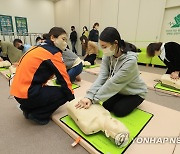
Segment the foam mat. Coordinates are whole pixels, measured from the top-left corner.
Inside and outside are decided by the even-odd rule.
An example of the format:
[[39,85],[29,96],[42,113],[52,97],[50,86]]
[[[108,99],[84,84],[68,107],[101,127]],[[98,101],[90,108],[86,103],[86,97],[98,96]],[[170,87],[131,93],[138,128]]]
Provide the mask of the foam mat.
[[0,71],[8,70],[8,68],[6,68],[2,67],[1,69],[0,67]]
[[132,139],[133,139],[138,136],[138,135],[143,129],[151,119],[153,116],[152,114],[139,109],[135,109],[132,113],[125,117],[119,118],[115,117],[112,113],[113,118],[114,117],[126,125],[130,132],[130,138],[129,142],[127,146],[123,148],[119,148],[111,141],[106,137],[105,136],[103,132],[99,132],[95,134],[91,135],[86,135],[82,132],[71,118],[71,117],[67,115],[59,119],[59,120],[69,128],[75,132],[85,140],[93,147],[98,151],[101,153],[112,154],[117,154],[124,153],[129,146],[130,146],[133,141]]
[[100,64],[97,64],[89,66],[84,66],[83,69],[89,69],[93,68],[100,67]]
[[[80,87],[80,86],[74,83],[72,83],[72,89],[75,89]],[[55,87],[56,86],[60,86],[61,85],[57,84],[55,79],[52,79],[52,81]]]
[[169,87],[164,86],[160,83],[157,83],[154,87],[155,89],[159,89],[167,91],[174,92],[180,94],[180,90],[171,88]]

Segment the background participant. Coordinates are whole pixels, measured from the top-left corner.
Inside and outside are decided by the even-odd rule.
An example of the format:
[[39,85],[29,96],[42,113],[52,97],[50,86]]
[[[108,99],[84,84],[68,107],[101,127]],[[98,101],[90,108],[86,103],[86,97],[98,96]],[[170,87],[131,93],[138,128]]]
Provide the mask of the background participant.
[[166,65],[168,69],[166,73],[166,74],[170,74],[170,77],[173,79],[179,79],[180,75],[180,44],[179,44],[175,42],[169,42],[165,43],[160,42],[156,43],[150,43],[147,48],[147,53],[149,57],[154,57],[155,55],[159,57]]
[[98,47],[95,42],[91,41],[88,40],[86,36],[81,36],[80,38],[81,42],[84,47],[84,49],[86,52],[85,56],[84,61],[88,61],[91,65],[94,65],[95,63],[96,58],[98,51]]

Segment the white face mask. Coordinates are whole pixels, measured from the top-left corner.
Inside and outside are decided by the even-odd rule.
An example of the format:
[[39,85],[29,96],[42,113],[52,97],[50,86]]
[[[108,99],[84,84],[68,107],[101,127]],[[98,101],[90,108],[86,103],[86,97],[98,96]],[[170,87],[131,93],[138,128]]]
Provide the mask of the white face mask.
[[56,40],[55,38],[54,45],[63,51],[66,49],[67,45],[67,43],[63,40],[59,38],[57,38]]
[[115,49],[113,50],[110,49],[111,47],[112,46],[108,47],[104,49],[103,50],[102,48],[103,52],[104,55],[109,57],[114,55],[115,53]]

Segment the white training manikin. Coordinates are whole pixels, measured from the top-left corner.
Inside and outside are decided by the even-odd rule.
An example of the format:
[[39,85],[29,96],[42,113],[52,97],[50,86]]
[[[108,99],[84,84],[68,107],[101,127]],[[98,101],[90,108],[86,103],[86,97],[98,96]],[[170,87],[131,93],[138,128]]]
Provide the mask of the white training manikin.
[[171,79],[170,74],[164,74],[163,76],[162,74],[161,80],[162,84],[170,86],[180,90],[180,79],[177,80]]
[[16,67],[13,65],[12,64],[9,68],[9,70],[11,74],[15,74],[16,72]]
[[11,66],[11,63],[10,62],[6,60],[7,61],[0,61],[0,68],[3,67],[7,67]]
[[93,104],[87,109],[81,108],[83,109],[76,109],[75,105],[77,104],[80,99],[75,99],[73,100],[67,104],[67,108],[68,114],[75,122],[78,126],[86,135],[93,134],[97,132],[102,131],[105,133],[106,137],[113,139],[116,145],[120,146],[118,147],[123,147],[126,145],[127,145],[129,137],[129,132],[125,125],[116,119],[111,116],[109,111],[107,111],[104,107],[99,104]]

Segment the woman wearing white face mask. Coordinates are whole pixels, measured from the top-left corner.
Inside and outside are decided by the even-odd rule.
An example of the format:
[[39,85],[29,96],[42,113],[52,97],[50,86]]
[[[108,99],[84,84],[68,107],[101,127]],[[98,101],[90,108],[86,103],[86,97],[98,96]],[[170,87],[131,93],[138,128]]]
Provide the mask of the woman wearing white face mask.
[[98,77],[91,87],[87,92],[85,97],[76,104],[76,108],[88,108],[93,103],[98,103],[103,102],[103,106],[108,110],[113,113],[117,116],[125,116],[134,110],[137,106],[141,104],[145,98],[147,92],[147,88],[144,82],[140,79],[139,74],[140,74],[138,69],[137,62],[137,53],[136,55],[137,50],[135,46],[129,43],[125,43],[120,37],[120,35],[116,29],[112,27],[108,27],[103,30],[100,36],[100,44],[104,55],[102,60],[101,69]]
[[[72,89],[72,87],[69,76],[66,70],[66,67],[63,61],[62,55],[62,51],[64,51],[67,45],[66,40],[67,42],[67,35],[64,29],[59,27],[55,27],[50,30],[48,34],[45,42],[39,46],[37,46],[25,53],[19,62],[19,64],[16,70],[16,73],[13,79],[10,92],[15,98],[20,105],[20,107],[24,114],[25,118],[35,121],[39,124],[43,125],[48,123],[53,112],[62,105],[68,101],[74,100],[74,95]],[[54,86],[46,86],[47,81],[55,75],[57,79],[61,86],[60,87]]]

